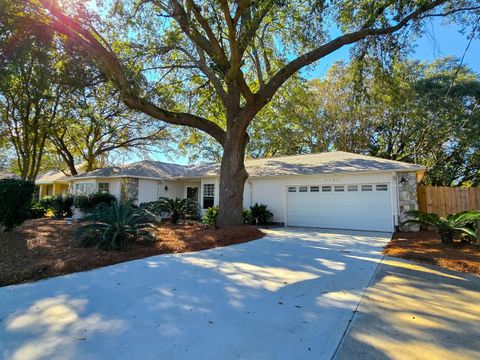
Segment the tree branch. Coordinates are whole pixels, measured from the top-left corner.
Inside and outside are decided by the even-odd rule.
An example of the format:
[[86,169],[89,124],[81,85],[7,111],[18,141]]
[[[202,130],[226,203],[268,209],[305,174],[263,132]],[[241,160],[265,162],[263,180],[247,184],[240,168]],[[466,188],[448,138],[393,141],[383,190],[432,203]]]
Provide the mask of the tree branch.
[[[449,0],[437,0],[420,7],[403,18],[394,25],[381,28],[363,28],[363,26],[357,31],[342,35],[315,49],[298,57],[290,62],[275,74],[268,83],[261,87],[259,91],[255,94],[255,99],[259,104],[255,107],[262,106],[269,102],[272,97],[276,92],[294,73],[344,46],[357,42],[370,36],[375,36],[391,34],[403,28],[411,21],[417,19],[423,14],[430,10],[447,2]],[[370,18],[368,21],[371,22]]]
[[124,102],[128,107],[145,113],[157,119],[176,125],[181,125],[196,128],[205,132],[214,138],[221,144],[223,144],[225,131],[215,123],[199,116],[187,113],[177,112],[172,112],[157,106],[150,102],[136,95],[132,89],[129,81],[119,61],[114,53],[110,51],[102,44],[92,34],[73,19],[64,14],[52,0],[38,0],[48,10],[51,15],[50,19],[51,23],[45,25],[53,27],[54,30],[65,35],[72,40],[76,42],[86,50],[88,54],[96,60],[103,71],[117,87]]

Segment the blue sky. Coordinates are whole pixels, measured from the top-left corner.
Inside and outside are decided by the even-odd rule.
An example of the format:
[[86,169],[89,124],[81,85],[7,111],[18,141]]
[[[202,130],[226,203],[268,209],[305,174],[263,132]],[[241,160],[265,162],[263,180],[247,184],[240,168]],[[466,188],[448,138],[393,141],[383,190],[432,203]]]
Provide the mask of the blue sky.
[[[416,41],[415,51],[411,54],[410,58],[426,61],[431,61],[449,55],[461,58],[468,44],[468,34],[462,34],[459,32],[460,28],[454,24],[443,25],[440,19],[434,19],[430,23],[425,34]],[[349,57],[349,48],[345,47],[319,61],[314,70],[309,72],[310,78],[322,77],[334,62],[341,60],[348,61]],[[480,74],[480,40],[474,38],[464,58],[464,64],[468,66],[476,72]],[[153,159],[169,162],[173,161],[160,152],[151,155]],[[181,164],[188,164],[188,159],[184,157],[176,157],[175,162]]]
[[[410,57],[417,60],[431,61],[449,55],[461,58],[467,46],[469,34],[461,34],[459,25],[453,24],[442,24],[441,19],[437,18],[430,21],[430,23],[426,26],[424,35],[417,39],[415,43],[415,50]],[[333,63],[340,60],[348,61],[349,57],[349,48],[345,47],[319,61],[315,70],[311,72],[312,77],[322,77]],[[464,63],[478,73],[480,73],[480,40],[474,38],[465,56]]]

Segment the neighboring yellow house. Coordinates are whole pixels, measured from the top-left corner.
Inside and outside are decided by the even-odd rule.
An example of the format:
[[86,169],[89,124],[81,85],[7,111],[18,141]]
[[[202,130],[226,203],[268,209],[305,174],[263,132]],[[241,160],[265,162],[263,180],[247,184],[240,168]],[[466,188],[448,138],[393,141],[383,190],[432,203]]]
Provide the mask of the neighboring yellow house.
[[56,170],[52,170],[40,175],[39,175],[35,183],[39,188],[39,199],[49,196],[62,195],[68,193],[69,187],[69,176],[64,173]]

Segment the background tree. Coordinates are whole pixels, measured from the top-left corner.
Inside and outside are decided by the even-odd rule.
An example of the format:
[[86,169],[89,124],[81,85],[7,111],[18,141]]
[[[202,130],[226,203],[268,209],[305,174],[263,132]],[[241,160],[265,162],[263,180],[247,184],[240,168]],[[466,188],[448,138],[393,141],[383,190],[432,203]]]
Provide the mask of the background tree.
[[53,33],[48,31],[35,37],[28,36],[19,44],[3,44],[0,62],[0,132],[4,138],[8,140],[15,152],[17,169],[22,179],[34,180],[38,174],[47,139],[49,126],[55,119],[61,99],[64,94],[62,87],[58,82],[51,83],[50,79],[59,78],[60,57],[55,54],[50,54],[43,50],[51,45]]
[[[126,150],[133,150],[143,152],[166,137],[165,125],[161,126],[157,121],[154,127],[151,118],[127,108],[120,99],[117,90],[107,83],[105,78],[79,49],[73,50],[75,44],[67,41],[62,43],[55,32],[42,26],[38,27],[14,17],[3,15],[0,27],[0,140],[0,147],[6,151],[15,153],[15,160],[11,164],[14,170],[24,179],[34,180],[40,171],[54,169],[63,170],[66,174],[77,175],[79,163],[85,165],[83,169],[89,171],[110,161],[113,153]],[[7,10],[15,7],[15,3],[6,1],[5,6],[0,8],[0,15]]]
[[90,171],[106,164],[113,152],[124,150],[145,152],[154,146],[158,146],[168,138],[168,133],[165,125],[152,124],[153,120],[146,115],[132,111],[125,106],[118,96],[117,91],[108,84],[101,83],[97,85],[82,88],[73,95],[64,106],[61,118],[50,127],[49,140],[57,153],[68,167],[70,174],[74,175],[78,173],[78,165],[83,164],[83,170]]
[[[119,16],[101,20],[79,4],[71,0],[64,3],[48,0],[31,0],[16,14],[55,30],[80,46],[93,57],[106,75],[119,90],[123,100],[129,107],[168,123],[196,128],[213,137],[222,147],[220,182],[219,224],[242,224],[243,186],[248,176],[244,164],[245,148],[248,141],[247,128],[258,113],[266,106],[281,87],[297,72],[346,45],[361,44],[363,53],[370,49],[398,50],[400,30],[431,15],[455,14],[465,10],[479,9],[478,1],[376,1],[372,2],[344,1],[327,2],[281,1],[193,1],[115,1],[114,11]],[[210,94],[222,110],[223,118],[203,117],[200,107],[206,92]],[[341,35],[336,35],[334,29],[340,29]]]
[[[395,61],[386,70],[377,60],[369,58],[359,62],[353,61],[349,64],[335,63],[322,80],[314,80],[303,86],[298,97],[294,91],[288,93],[285,110],[280,103],[275,105],[276,112],[268,113],[264,120],[261,112],[249,131],[251,140],[247,148],[249,156],[291,155],[332,150],[342,150],[402,161],[414,162],[429,167],[424,182],[436,185],[479,185],[479,128],[480,124],[479,99],[480,79],[478,75],[459,63],[457,59],[447,57],[431,63],[402,60]],[[357,80],[361,69],[361,82]]]
[[430,145],[429,149],[420,154],[419,162],[429,167],[427,182],[436,185],[467,185],[480,186],[480,76],[461,64],[457,60],[450,58],[445,58],[423,67],[423,77],[417,80],[414,85],[422,118],[426,124],[422,132],[429,131]]

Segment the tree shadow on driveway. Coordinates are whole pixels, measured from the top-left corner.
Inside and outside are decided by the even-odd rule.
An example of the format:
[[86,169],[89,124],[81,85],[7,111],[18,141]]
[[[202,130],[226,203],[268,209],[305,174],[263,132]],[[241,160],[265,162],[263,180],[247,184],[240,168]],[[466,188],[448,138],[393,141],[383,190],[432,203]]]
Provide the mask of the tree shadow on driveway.
[[435,266],[419,265],[408,261],[391,258],[386,258],[379,267],[371,286],[366,293],[352,324],[336,355],[336,359],[453,359],[480,359],[480,277],[446,270]]
[[6,359],[44,359],[48,358],[77,359],[135,358],[170,359],[329,359],[333,354],[382,256],[382,247],[389,239],[389,235],[372,233],[290,229],[269,231],[265,238],[249,243],[194,253],[156,256],[30,284],[0,288],[0,354]]

